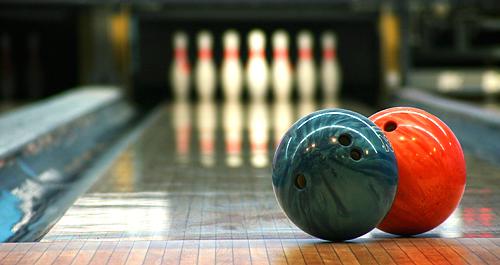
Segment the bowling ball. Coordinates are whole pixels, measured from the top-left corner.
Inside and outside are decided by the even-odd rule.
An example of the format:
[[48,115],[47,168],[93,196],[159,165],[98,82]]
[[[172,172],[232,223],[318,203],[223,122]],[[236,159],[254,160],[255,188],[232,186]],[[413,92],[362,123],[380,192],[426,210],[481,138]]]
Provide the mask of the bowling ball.
[[459,142],[449,127],[435,116],[419,109],[406,107],[399,107],[382,110],[369,118],[381,128],[390,141],[396,155],[399,175],[399,182],[395,200],[391,209],[378,228],[389,233],[401,235],[413,235],[423,233],[434,228],[447,219],[457,206],[463,194],[466,181],[466,167],[462,150]]
[[393,150],[383,133],[377,126],[365,117],[357,113],[341,109],[326,109],[309,114],[298,121],[286,132],[278,146],[274,156],[272,168],[272,183],[277,201],[290,220],[302,230],[318,238],[334,241],[348,240],[362,235],[370,231],[379,223],[389,210],[396,192],[397,184],[397,166]]

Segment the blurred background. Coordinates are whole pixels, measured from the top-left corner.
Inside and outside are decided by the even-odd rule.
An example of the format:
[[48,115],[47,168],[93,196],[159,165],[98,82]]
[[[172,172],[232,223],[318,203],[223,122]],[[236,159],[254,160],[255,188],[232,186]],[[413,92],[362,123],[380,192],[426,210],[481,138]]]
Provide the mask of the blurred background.
[[[224,35],[229,29],[234,30],[239,38],[239,61],[244,69],[250,58],[249,32],[259,28],[265,35],[264,55],[270,71],[276,54],[273,50],[273,34],[281,29],[289,40],[287,46],[292,75],[298,75],[299,50],[298,35],[304,30],[311,39],[311,56],[316,75],[313,81],[314,97],[321,100],[324,96],[320,71],[324,58],[323,33],[332,32],[336,38],[335,57],[339,70],[338,97],[350,99],[373,106],[383,105],[393,90],[408,86],[470,101],[494,100],[500,91],[500,78],[498,68],[500,61],[500,4],[494,0],[470,1],[360,1],[344,0],[240,1],[167,0],[145,1],[93,1],[59,0],[60,1],[3,1],[0,11],[0,98],[3,106],[16,105],[50,96],[76,86],[90,84],[112,84],[121,87],[132,101],[146,106],[175,98],[175,85],[171,77],[176,54],[175,34],[179,32],[185,43],[185,55],[191,82],[186,87],[189,100],[195,100],[201,96],[195,78],[196,67],[200,59],[198,41],[201,30],[208,34],[211,41],[211,57],[216,76],[214,98],[219,101],[226,97],[220,75],[224,58]],[[291,100],[300,99],[300,82],[291,82]],[[274,100],[276,96],[270,79],[265,100]],[[248,82],[243,82],[241,98],[246,101],[249,97]]]

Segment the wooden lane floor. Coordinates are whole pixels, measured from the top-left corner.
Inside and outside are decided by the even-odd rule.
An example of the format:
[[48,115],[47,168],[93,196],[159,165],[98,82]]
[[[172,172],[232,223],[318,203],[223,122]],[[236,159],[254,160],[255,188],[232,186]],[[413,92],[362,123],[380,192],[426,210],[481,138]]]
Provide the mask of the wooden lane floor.
[[445,238],[383,238],[356,240],[346,243],[331,243],[305,239],[231,240],[180,240],[158,241],[65,241],[36,243],[4,244],[0,246],[0,264],[500,264],[500,240],[496,238],[461,238],[457,239]]
[[[127,148],[93,187],[76,202],[43,239],[41,243],[15,244],[0,244],[0,264],[173,264],[210,264],[214,263],[239,264],[431,264],[500,264],[500,222],[498,218],[500,198],[499,192],[500,166],[479,159],[467,152],[468,181],[466,191],[459,207],[448,220],[436,229],[414,238],[398,238],[377,230],[347,243],[330,243],[313,238],[295,227],[282,212],[276,201],[272,190],[270,165],[274,148],[284,130],[300,115],[314,110],[318,106],[270,106],[266,105],[228,106],[202,105],[165,105],[151,126],[147,128],[137,141]],[[355,106],[347,105],[342,107],[357,110]]]

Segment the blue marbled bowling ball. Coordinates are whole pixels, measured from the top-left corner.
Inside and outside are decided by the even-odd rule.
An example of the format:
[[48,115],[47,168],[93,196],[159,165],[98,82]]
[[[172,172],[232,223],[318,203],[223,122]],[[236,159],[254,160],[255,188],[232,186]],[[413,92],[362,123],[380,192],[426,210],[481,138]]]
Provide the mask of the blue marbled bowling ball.
[[338,241],[353,239],[370,231],[380,222],[390,209],[397,189],[398,177],[396,158],[390,143],[379,128],[367,118],[357,113],[342,109],[325,109],[310,114],[302,118],[293,125],[283,137],[274,155],[272,181],[276,197],[280,205],[290,220],[301,229],[311,235],[325,240]]

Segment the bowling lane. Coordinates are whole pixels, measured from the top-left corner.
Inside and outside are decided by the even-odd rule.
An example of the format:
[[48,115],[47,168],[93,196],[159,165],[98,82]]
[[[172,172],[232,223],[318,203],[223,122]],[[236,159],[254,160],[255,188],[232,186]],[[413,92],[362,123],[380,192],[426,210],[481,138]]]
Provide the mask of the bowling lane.
[[[285,217],[275,200],[271,184],[271,164],[274,147],[285,130],[299,117],[321,107],[313,103],[294,104],[229,104],[199,103],[194,105],[182,103],[161,106],[154,114],[154,121],[137,140],[126,149],[92,188],[76,202],[45,237],[42,241],[79,240],[189,240],[212,239],[220,240],[257,239],[279,239],[308,240],[312,238],[298,229]],[[459,207],[445,223],[422,236],[427,237],[500,237],[499,207],[500,166],[483,161],[469,154],[466,149],[468,180],[465,195]],[[364,106],[348,102],[339,105],[368,115],[374,111]],[[363,238],[385,238],[391,236],[375,229]]]

